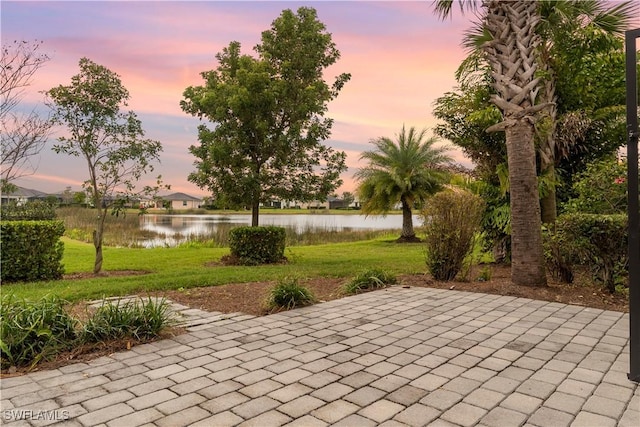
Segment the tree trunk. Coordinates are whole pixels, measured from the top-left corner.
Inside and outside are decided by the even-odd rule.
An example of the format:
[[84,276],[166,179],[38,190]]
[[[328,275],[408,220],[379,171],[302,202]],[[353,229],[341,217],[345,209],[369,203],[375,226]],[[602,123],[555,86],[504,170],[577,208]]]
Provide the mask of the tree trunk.
[[259,224],[259,200],[255,198],[252,202],[252,222],[251,226],[256,228]]
[[95,257],[93,273],[98,274],[102,271],[103,257],[103,243],[104,225],[106,218],[107,211],[99,206],[97,207],[99,214],[96,230],[93,231],[93,242],[95,250]]
[[410,205],[403,196],[401,200],[402,206],[402,212],[403,220],[401,237],[396,242],[420,242],[420,239],[416,237],[414,232],[413,225],[412,210]]
[[547,104],[536,104],[536,98],[541,78],[535,74],[538,66],[536,49],[541,41],[535,29],[539,21],[538,4],[535,0],[508,1],[504,0],[483,0],[486,8],[485,26],[492,39],[484,43],[483,48],[491,65],[496,92],[491,101],[503,111],[504,121],[489,128],[488,131],[504,130],[506,134],[508,164],[510,183],[512,282],[516,284],[535,286],[547,285],[543,255],[539,195],[536,168],[536,156],[534,144],[534,124],[538,114]]
[[507,151],[509,167],[510,189],[512,262],[511,273],[512,282],[519,285],[546,286],[546,277],[542,246],[542,239],[540,209],[535,159],[534,136],[534,127],[528,120],[523,119],[506,128]]

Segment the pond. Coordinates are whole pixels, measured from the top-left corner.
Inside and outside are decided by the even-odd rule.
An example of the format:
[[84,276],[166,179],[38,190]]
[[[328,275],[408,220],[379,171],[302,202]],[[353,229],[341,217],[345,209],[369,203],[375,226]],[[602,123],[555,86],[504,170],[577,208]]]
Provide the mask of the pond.
[[[192,240],[198,240],[213,239],[218,241],[225,240],[230,228],[251,225],[251,214],[213,215],[162,215],[148,214],[141,217],[140,224],[141,229],[155,233],[157,237],[139,242],[140,246],[147,247],[167,246],[171,247]],[[402,215],[390,215],[386,216],[376,215],[367,216],[361,215],[297,214],[260,214],[260,225],[273,225],[287,228],[289,232],[295,233],[348,231],[363,230],[399,230],[402,226]],[[418,226],[420,222],[419,217],[414,214],[414,226]]]

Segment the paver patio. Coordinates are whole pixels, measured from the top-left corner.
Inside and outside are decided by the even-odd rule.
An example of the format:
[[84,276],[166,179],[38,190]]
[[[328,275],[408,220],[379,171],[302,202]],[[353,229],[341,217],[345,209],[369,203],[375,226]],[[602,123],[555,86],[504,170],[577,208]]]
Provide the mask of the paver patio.
[[476,425],[489,426],[640,426],[640,387],[627,379],[629,314],[570,305],[510,297],[434,289],[395,287],[264,317],[239,316],[192,323],[191,332],[91,361],[0,380],[2,424],[13,426],[65,425],[70,426],[232,426],[321,426],[325,425],[366,426]]

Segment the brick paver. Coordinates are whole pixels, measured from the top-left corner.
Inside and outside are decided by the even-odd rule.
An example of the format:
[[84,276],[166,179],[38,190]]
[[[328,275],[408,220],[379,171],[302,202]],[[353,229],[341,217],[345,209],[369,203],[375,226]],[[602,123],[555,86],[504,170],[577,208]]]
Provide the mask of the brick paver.
[[229,316],[174,305],[189,332],[171,339],[151,343],[92,361],[0,380],[2,423],[12,427],[49,425],[55,422],[33,416],[65,417],[61,426],[265,426],[375,426],[464,425],[495,426],[640,426],[640,387],[626,378],[629,360],[627,314],[520,298],[433,289],[395,287],[258,318],[237,313]]

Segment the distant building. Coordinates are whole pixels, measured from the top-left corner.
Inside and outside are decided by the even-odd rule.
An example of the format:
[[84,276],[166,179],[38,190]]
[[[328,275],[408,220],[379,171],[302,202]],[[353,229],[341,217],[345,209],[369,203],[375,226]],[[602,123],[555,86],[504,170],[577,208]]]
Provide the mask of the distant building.
[[186,209],[195,209],[200,208],[203,204],[203,199],[188,195],[188,194],[177,192],[179,193],[175,193],[163,196],[159,196],[156,204],[156,208],[161,208],[177,210]]
[[40,200],[46,199],[49,195],[46,193],[37,190],[29,189],[17,186],[15,191],[6,193],[2,193],[0,196],[0,203],[5,204],[3,203],[15,202],[19,204],[25,203],[29,201]]

